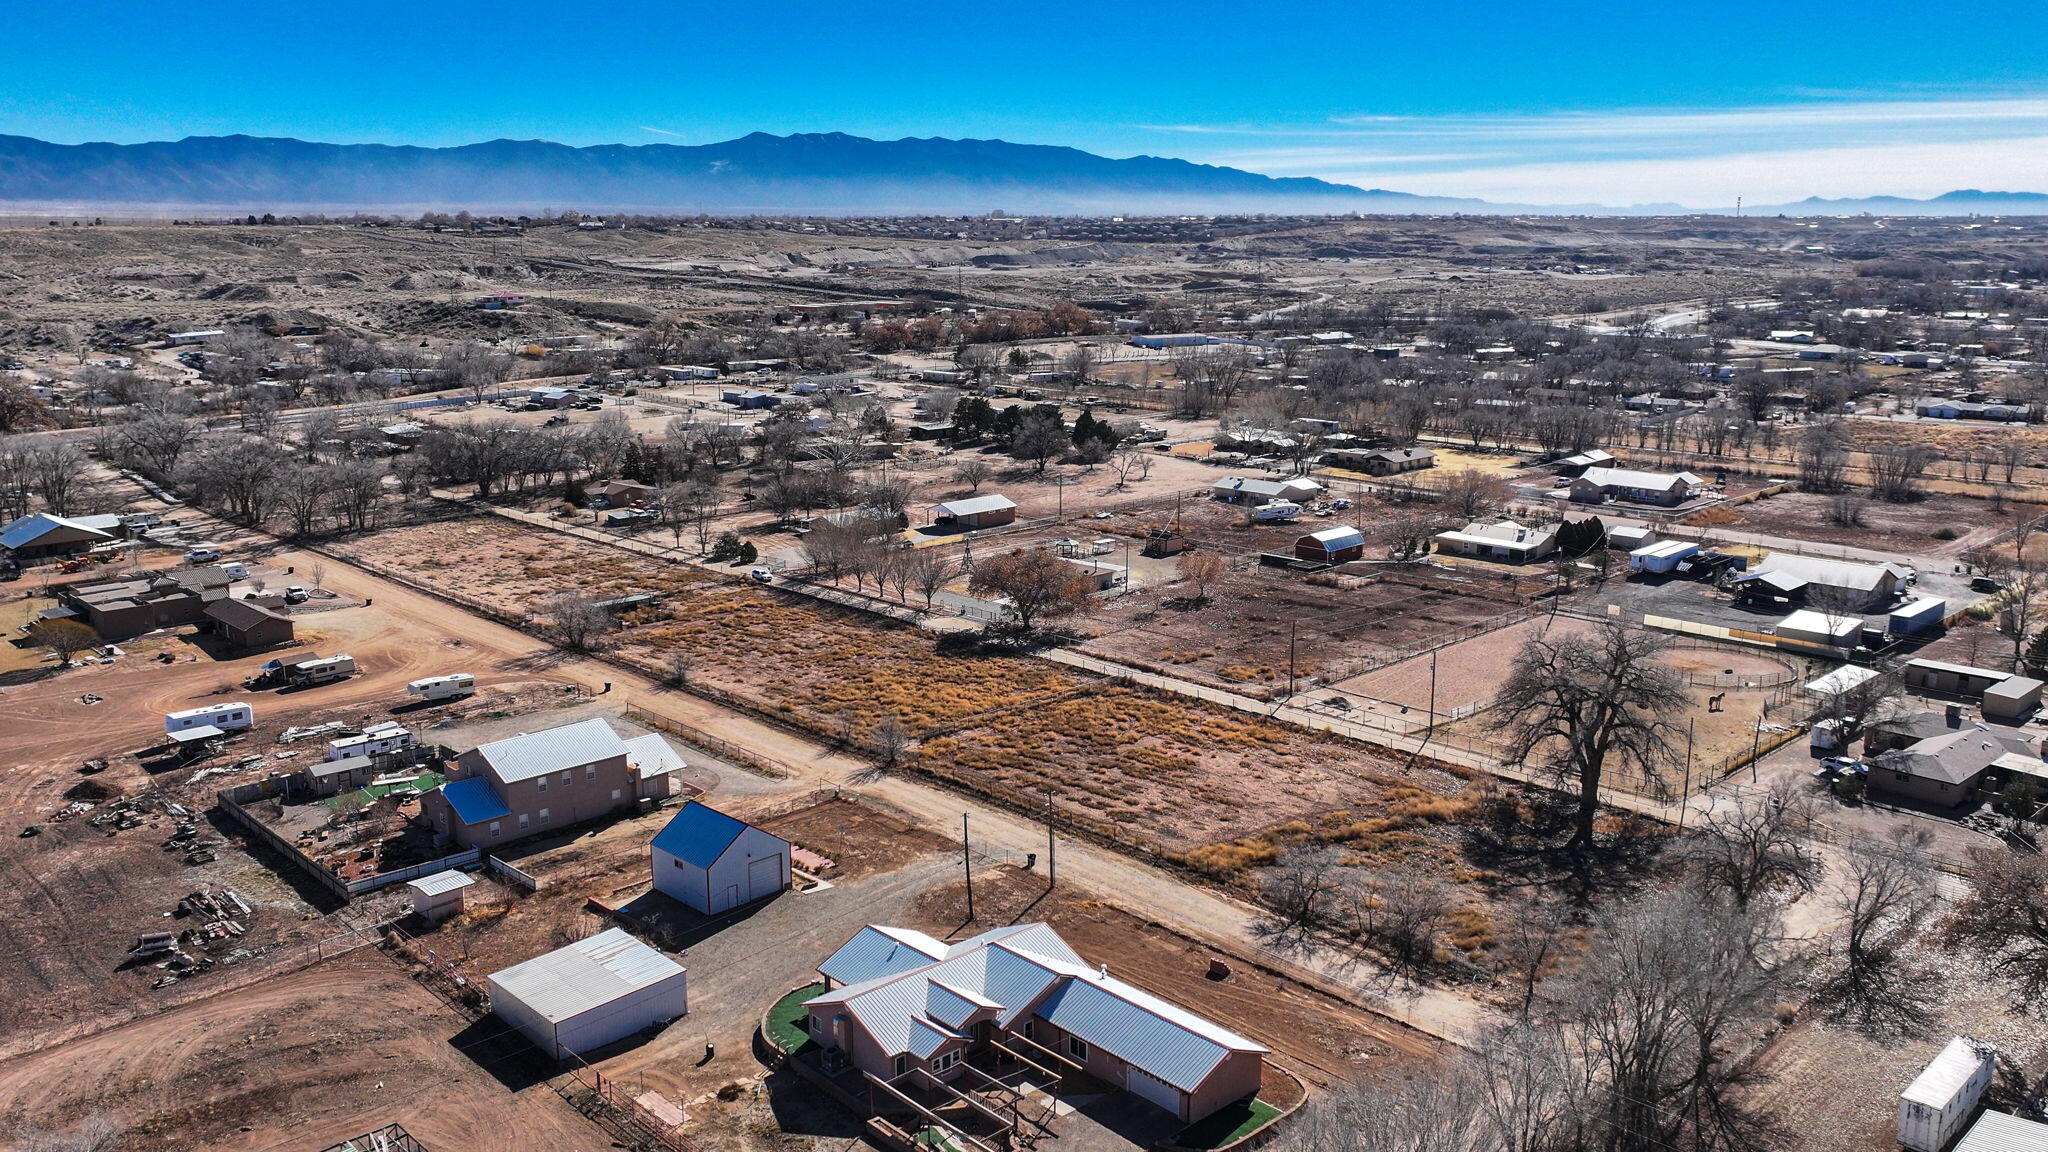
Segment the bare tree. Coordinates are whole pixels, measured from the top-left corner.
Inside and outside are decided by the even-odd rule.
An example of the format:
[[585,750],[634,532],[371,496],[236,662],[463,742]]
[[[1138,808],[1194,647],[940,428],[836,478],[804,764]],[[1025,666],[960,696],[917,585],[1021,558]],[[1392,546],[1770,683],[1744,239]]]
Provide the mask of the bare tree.
[[902,567],[907,584],[923,596],[926,612],[932,611],[936,596],[958,573],[958,569],[952,560],[937,549],[912,549],[903,555]]
[[1538,891],[1528,891],[1508,902],[1503,908],[1494,933],[1496,944],[1494,963],[1498,971],[1512,978],[1519,993],[1519,1013],[1526,1018],[1532,1010],[1538,984],[1555,970],[1571,946],[1572,913],[1563,900],[1548,898]]
[[28,631],[28,638],[31,643],[48,651],[56,658],[60,666],[67,666],[78,653],[92,649],[99,641],[94,629],[77,621],[62,619],[40,621]]
[[1993,848],[1973,852],[1974,868],[1966,895],[1954,908],[1944,930],[1949,941],[1973,953],[1987,970],[2008,980],[2014,988],[2015,1002],[2027,1011],[2039,1011],[2048,1001],[2048,856]]
[[998,554],[978,562],[970,572],[970,590],[974,595],[1001,597],[1007,601],[1005,617],[1020,632],[1029,633],[1040,622],[1084,612],[1093,607],[1092,584],[1077,566],[1067,563],[1049,548],[1035,547]]
[[1926,972],[1907,958],[1907,952],[1936,906],[1932,863],[1926,850],[1930,837],[1901,826],[1890,840],[1858,839],[1845,843],[1835,902],[1840,918],[1840,966],[1824,985],[1821,993],[1832,1002],[1833,1014],[1867,1033],[1881,1036],[1915,1033],[1925,1021],[1931,993]]
[[1033,408],[1020,418],[1010,442],[1011,453],[1019,459],[1032,461],[1037,472],[1043,473],[1048,463],[1069,450],[1071,443],[1063,421],[1056,413]]
[[1690,700],[1679,677],[1658,659],[1667,646],[1661,639],[1609,622],[1588,635],[1551,639],[1542,635],[1527,641],[1515,659],[1510,675],[1493,702],[1496,728],[1506,736],[1509,762],[1539,760],[1562,778],[1578,782],[1578,803],[1574,831],[1565,848],[1576,851],[1592,847],[1601,785],[1608,771],[1618,764],[1654,777],[1670,757],[1674,717]]
[[551,620],[557,642],[573,651],[586,651],[598,645],[615,622],[609,612],[588,596],[571,592],[562,592],[546,601],[546,611]]
[[1447,515],[1464,522],[1486,519],[1497,514],[1508,502],[1512,491],[1502,477],[1471,469],[1465,469],[1448,473],[1439,482],[1440,505]]
[[990,464],[984,460],[971,457],[960,462],[953,470],[953,478],[960,483],[968,485],[971,491],[978,492],[981,486],[989,480],[995,471]]
[[1735,1150],[1767,1147],[1775,1134],[1767,1119],[1745,1105],[1743,1089],[1755,1076],[1753,1059],[1729,1060],[1728,1053],[1771,1010],[1782,974],[1770,963],[1777,926],[1762,904],[1746,909],[1692,893],[1671,893],[1647,899],[1598,917],[1596,938],[1583,963],[1566,974],[1551,993],[1556,1021],[1585,1060],[1591,1118],[1605,1129],[1595,1146],[1622,1152],[1648,1152],[1663,1148]]
[[1177,578],[1194,586],[1193,600],[1199,603],[1207,601],[1209,587],[1223,578],[1227,570],[1227,563],[1221,554],[1204,550],[1190,550],[1180,554],[1175,563]]
[[895,766],[908,750],[912,742],[911,734],[900,719],[892,713],[883,717],[873,728],[869,737],[869,743],[884,766]]
[[1776,890],[1791,890],[1802,895],[1812,893],[1824,873],[1823,865],[1804,840],[1814,813],[1814,798],[1797,779],[1780,779],[1763,791],[1718,804],[1702,818],[1700,833],[1686,848],[1707,889],[1725,891],[1738,907],[1745,907],[1763,894]]
[[1285,939],[1300,939],[1335,919],[1348,880],[1341,850],[1327,845],[1294,845],[1281,852],[1271,868],[1263,870],[1258,878],[1261,901],[1276,917],[1273,923],[1261,926],[1262,934]]

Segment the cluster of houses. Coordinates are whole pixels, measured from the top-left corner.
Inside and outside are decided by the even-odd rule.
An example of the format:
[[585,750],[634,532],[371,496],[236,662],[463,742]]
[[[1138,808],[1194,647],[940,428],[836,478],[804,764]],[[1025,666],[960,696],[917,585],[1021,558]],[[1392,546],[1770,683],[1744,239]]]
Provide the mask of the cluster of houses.
[[230,594],[238,576],[226,566],[206,567],[143,573],[106,580],[80,582],[53,588],[58,604],[41,612],[40,619],[69,619],[90,626],[101,639],[120,640],[165,628],[196,624],[233,648],[260,649],[290,643],[295,637],[295,623],[283,610],[287,601],[283,595],[250,593],[238,598]]
[[[1190,1123],[1259,1092],[1268,1049],[1088,963],[1046,924],[1019,924],[949,943],[914,929],[864,926],[817,965],[823,991],[803,1003],[808,1075],[932,1088],[960,1081],[969,1066],[1045,1069],[1052,1076],[1083,1074],[1153,1105],[1174,1119]],[[478,746],[458,759],[451,779],[426,794],[422,812],[437,832],[456,845],[495,845],[549,827],[564,827],[634,805],[654,780],[662,794],[681,762],[660,736],[622,738],[601,718]],[[492,1011],[553,1058],[563,1059],[659,1029],[690,1011],[687,970],[671,957],[618,927],[489,974],[486,981]],[[779,835],[692,800],[676,811],[648,846],[652,888],[701,916],[718,916],[777,897],[791,889],[801,851]],[[473,881],[451,870],[411,881],[414,912],[431,923],[461,912]],[[379,731],[352,740],[398,739],[398,733]]]

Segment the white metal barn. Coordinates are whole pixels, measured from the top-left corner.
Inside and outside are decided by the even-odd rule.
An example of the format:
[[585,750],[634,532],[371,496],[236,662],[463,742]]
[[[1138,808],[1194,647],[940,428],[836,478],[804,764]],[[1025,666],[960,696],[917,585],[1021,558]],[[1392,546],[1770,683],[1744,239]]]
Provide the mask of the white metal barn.
[[1996,1059],[1989,1048],[1966,1038],[1956,1036],[1901,1094],[1897,1115],[1897,1140],[1913,1152],[1941,1152],[1962,1128],[1993,1079]]
[[437,922],[461,913],[465,908],[467,890],[476,883],[471,877],[459,871],[451,869],[410,881],[407,885],[412,894],[414,912],[428,922]]
[[589,1051],[687,1014],[687,974],[683,966],[617,927],[487,976],[492,1011],[524,1034],[552,1058]]
[[774,895],[788,888],[791,882],[791,846],[786,840],[695,801],[684,805],[653,840],[650,851],[654,887],[702,913],[713,914]]

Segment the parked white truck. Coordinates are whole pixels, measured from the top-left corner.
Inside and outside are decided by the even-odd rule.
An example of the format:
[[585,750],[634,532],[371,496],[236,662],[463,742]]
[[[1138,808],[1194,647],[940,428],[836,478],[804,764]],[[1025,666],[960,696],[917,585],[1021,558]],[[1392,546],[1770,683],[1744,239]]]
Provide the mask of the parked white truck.
[[468,696],[475,691],[475,679],[471,673],[455,673],[424,678],[410,682],[407,686],[407,694],[426,702],[431,702]]

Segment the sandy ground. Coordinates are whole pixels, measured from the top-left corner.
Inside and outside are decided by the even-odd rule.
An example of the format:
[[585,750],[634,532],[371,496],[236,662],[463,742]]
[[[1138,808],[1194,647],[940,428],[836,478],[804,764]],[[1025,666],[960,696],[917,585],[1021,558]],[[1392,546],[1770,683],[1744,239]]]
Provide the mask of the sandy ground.
[[532,1077],[535,1070],[489,1039],[494,1020],[475,1028],[371,948],[314,967],[0,1064],[0,1115],[9,1127],[30,1123],[59,1126],[103,1114],[123,1126],[123,1152],[164,1152],[202,1147],[301,1152],[396,1122],[432,1149],[501,1148],[530,1152],[599,1152],[611,1141]]

